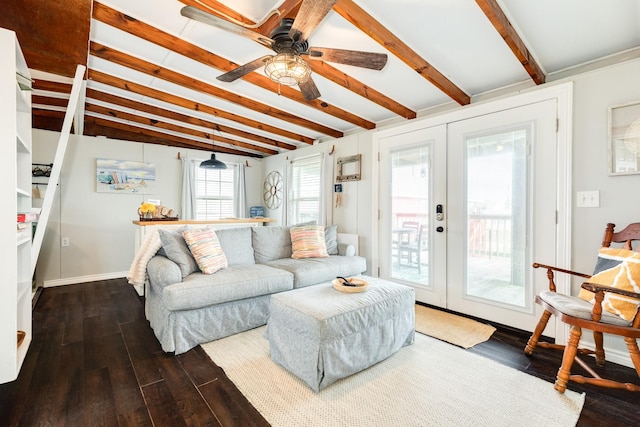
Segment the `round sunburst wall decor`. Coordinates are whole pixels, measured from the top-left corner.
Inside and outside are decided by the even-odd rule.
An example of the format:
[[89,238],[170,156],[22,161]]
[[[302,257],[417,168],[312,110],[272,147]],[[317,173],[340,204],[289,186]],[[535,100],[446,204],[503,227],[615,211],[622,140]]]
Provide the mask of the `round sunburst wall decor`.
[[271,171],[265,179],[263,187],[263,197],[267,208],[272,209],[276,209],[280,207],[282,202],[283,184],[282,177],[280,173],[276,171]]

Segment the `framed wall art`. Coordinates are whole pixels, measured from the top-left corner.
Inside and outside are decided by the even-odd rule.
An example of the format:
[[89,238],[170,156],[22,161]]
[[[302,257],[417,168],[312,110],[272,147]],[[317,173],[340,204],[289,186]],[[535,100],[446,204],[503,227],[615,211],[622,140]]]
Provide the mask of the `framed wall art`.
[[640,101],[609,107],[609,175],[615,175],[640,174]]
[[150,194],[155,193],[155,178],[156,171],[155,164],[149,163],[98,158],[96,161],[96,191],[99,192],[125,194]]

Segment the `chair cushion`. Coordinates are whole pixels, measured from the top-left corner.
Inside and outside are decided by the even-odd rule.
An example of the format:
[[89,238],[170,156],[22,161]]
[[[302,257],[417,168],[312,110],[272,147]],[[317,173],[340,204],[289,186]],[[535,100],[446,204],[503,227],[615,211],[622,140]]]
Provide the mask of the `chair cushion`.
[[[559,311],[567,315],[587,320],[592,320],[591,313],[593,308],[593,304],[583,299],[549,291],[544,291],[539,294],[539,298]],[[627,321],[621,317],[610,313],[606,311],[603,311],[601,321],[601,323],[623,326],[630,326],[631,322]]]
[[212,274],[219,270],[227,267],[228,263],[225,255],[220,245],[214,230],[209,228],[204,228],[200,229],[190,229],[183,231],[183,236],[201,271],[206,274]]
[[[591,283],[604,285],[633,292],[640,293],[640,253],[626,249],[612,248],[600,248],[596,269],[600,271],[593,275],[588,281]],[[603,302],[603,309],[613,314],[620,316],[630,323],[632,321],[640,305],[640,300],[617,294],[606,292]],[[579,297],[594,304],[594,294],[584,289],[580,290]]]
[[290,230],[292,246],[292,253],[291,257],[294,259],[311,258],[324,258],[329,256],[327,252],[324,227],[312,225],[313,226],[293,227]]

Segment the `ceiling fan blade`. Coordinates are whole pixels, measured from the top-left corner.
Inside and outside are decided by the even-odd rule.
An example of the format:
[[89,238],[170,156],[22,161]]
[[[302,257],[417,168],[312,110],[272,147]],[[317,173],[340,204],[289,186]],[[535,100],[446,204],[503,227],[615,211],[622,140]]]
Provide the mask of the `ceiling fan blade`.
[[228,72],[217,77],[217,81],[218,80],[225,82],[231,82],[248,74],[264,65],[267,60],[273,56],[267,55],[262,57],[243,65],[236,68]]
[[377,70],[381,70],[386,64],[388,59],[387,54],[339,49],[329,48],[320,48],[312,47],[305,53],[309,59],[320,60]]
[[299,87],[306,101],[310,101],[317,98],[321,95],[317,87],[310,76],[306,81],[299,83]]
[[194,20],[222,29],[238,35],[246,37],[264,45],[265,46],[271,48],[274,41],[270,38],[248,29],[225,20],[217,16],[205,12],[197,8],[190,6],[186,6],[181,9],[181,15]]
[[306,41],[317,26],[333,7],[337,0],[303,0],[302,4],[291,28],[288,36],[295,41]]

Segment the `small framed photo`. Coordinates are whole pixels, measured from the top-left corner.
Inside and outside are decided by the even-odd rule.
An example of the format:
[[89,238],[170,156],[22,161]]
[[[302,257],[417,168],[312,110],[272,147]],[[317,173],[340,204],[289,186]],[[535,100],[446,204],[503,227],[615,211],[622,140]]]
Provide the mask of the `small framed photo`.
[[609,107],[609,175],[619,175],[640,174],[640,101]]

